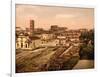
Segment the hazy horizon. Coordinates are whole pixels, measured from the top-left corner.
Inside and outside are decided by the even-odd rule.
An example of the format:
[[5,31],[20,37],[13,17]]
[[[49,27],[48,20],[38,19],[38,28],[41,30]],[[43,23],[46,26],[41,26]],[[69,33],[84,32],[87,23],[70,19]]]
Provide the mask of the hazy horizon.
[[94,9],[92,8],[81,8],[65,7],[60,7],[42,6],[28,5],[22,4],[24,5],[20,4],[17,4],[16,7],[16,27],[27,28],[25,27],[30,27],[30,20],[34,20],[35,22],[35,28],[38,28],[49,29],[51,25],[58,25],[60,27],[67,27],[69,29],[74,29],[85,28],[90,29],[94,28]]

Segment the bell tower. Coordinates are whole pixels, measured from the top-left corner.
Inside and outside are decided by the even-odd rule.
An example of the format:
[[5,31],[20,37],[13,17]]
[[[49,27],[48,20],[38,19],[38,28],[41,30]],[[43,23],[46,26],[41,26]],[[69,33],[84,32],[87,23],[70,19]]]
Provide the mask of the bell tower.
[[30,35],[33,36],[34,30],[34,20],[30,20]]

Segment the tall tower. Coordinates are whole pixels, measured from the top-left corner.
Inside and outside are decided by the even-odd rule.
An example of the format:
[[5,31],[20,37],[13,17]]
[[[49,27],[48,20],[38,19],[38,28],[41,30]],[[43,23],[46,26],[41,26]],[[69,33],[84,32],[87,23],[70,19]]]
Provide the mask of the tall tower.
[[34,30],[34,20],[30,20],[30,35],[33,36]]

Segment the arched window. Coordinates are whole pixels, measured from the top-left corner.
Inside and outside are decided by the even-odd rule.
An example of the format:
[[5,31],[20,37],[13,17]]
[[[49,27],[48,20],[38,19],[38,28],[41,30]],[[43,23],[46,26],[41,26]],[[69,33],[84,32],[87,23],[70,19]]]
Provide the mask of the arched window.
[[23,48],[23,43],[21,43],[21,48]]
[[26,44],[25,47],[28,48],[28,44]]
[[19,47],[19,44],[17,42],[17,47]]

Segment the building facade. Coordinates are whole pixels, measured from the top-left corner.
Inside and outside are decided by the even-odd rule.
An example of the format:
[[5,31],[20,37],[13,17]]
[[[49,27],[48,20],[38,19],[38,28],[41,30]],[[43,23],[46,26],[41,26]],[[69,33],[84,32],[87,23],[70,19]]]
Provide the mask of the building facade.
[[26,49],[30,48],[29,41],[29,37],[23,33],[20,33],[16,39],[16,49]]

